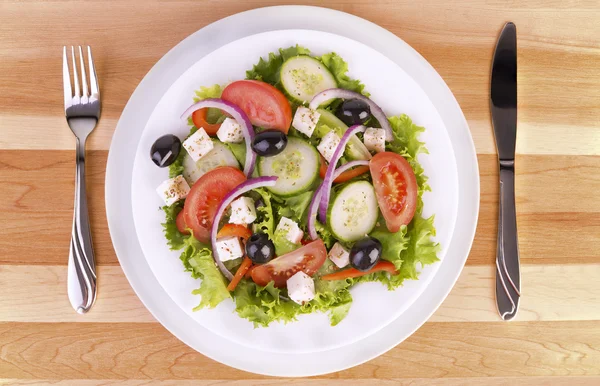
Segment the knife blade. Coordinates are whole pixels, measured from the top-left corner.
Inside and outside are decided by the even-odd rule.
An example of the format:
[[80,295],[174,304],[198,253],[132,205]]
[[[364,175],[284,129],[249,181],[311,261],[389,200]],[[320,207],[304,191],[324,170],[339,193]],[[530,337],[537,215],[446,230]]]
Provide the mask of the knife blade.
[[520,270],[515,201],[515,154],[517,127],[517,42],[516,27],[514,23],[509,22],[504,27],[497,42],[492,64],[490,109],[499,162],[500,177],[498,236],[496,258],[496,299],[499,314],[503,320],[512,320],[516,314],[519,306],[520,296]]

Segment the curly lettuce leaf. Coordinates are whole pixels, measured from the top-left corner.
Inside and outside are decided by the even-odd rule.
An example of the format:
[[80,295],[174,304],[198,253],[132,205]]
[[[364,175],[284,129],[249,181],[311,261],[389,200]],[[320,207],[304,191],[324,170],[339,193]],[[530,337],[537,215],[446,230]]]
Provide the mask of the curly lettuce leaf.
[[242,280],[235,289],[234,296],[236,306],[235,311],[242,317],[252,322],[255,328],[262,326],[267,327],[271,322],[278,321],[288,322],[296,320],[296,316],[301,312],[300,306],[290,301],[285,301],[280,298],[281,291],[273,286],[273,281],[264,287],[260,287],[250,280]]
[[274,236],[275,225],[275,221],[271,199],[272,195],[267,189],[259,188],[254,190],[254,191],[262,202],[262,205],[257,205],[256,210],[257,214],[257,218],[253,224],[253,232],[260,232],[264,233],[268,235],[269,239],[273,240]]
[[183,164],[186,153],[186,151],[182,148],[181,148],[178,156],[175,161],[171,164],[169,166],[169,178],[173,178],[179,175],[183,174],[184,168]]
[[364,91],[365,87],[359,80],[350,78],[347,73],[349,69],[346,61],[341,58],[338,54],[331,52],[318,58],[331,72],[338,83],[338,87],[360,93],[368,97],[370,94]]
[[184,235],[179,232],[176,225],[176,218],[179,213],[183,208],[183,203],[181,202],[177,202],[170,206],[164,206],[161,208],[165,213],[165,222],[161,224],[163,228],[164,235],[171,250],[179,250],[184,247],[186,242],[190,237],[189,235]]
[[193,277],[201,279],[200,287],[191,293],[202,296],[198,306],[194,308],[194,311],[204,308],[213,308],[227,298],[231,298],[231,294],[227,289],[227,281],[216,266],[213,258],[211,249],[206,245],[199,242],[192,238],[186,244],[186,248],[180,258],[191,271]]
[[404,156],[412,167],[416,177],[418,186],[418,196],[417,213],[421,211],[423,206],[422,197],[424,191],[430,191],[431,189],[427,182],[427,177],[421,164],[419,163],[417,158],[420,153],[428,154],[425,143],[419,140],[419,136],[425,130],[424,127],[418,126],[412,122],[412,120],[405,114],[389,117],[388,120],[392,128],[393,136],[393,140],[386,145],[386,150],[395,152]]
[[284,216],[289,218],[300,224],[301,227],[305,227],[307,220],[307,209],[309,205],[313,195],[314,191],[308,191],[297,195],[283,199],[281,206],[280,204],[277,211],[280,218],[281,217]]
[[382,253],[382,258],[393,263],[397,270],[401,269],[403,264],[402,253],[408,249],[409,239],[407,236],[407,227],[403,225],[398,232],[390,233],[384,225],[378,227],[370,233],[370,236],[378,239],[381,243],[383,248]]
[[223,144],[229,148],[238,162],[239,162],[242,168],[243,169],[245,165],[246,151],[246,147],[244,142],[238,143],[234,143],[222,142]]
[[283,49],[279,49],[277,53],[269,53],[267,60],[260,58],[258,63],[250,70],[246,71],[246,79],[259,80],[269,83],[277,87],[280,83],[280,70],[283,63],[291,57],[299,55],[310,55],[310,51],[302,46],[297,45]]

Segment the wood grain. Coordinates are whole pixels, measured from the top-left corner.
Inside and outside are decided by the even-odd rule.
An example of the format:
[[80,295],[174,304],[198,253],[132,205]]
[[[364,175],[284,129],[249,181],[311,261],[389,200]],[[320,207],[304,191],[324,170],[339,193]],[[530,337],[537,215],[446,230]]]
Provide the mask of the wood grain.
[[[322,1],[287,0],[113,1],[77,2],[65,0],[0,1],[0,263],[0,384],[18,385],[239,385],[393,385],[600,385],[600,131],[600,5],[599,1],[518,0],[512,1],[464,0],[460,2],[392,0],[331,0],[325,5],[369,19],[401,37],[433,65],[456,96],[468,121],[477,151],[481,178],[481,208],[476,236],[467,264],[453,291],[429,321],[405,342],[383,356],[355,368],[328,376],[302,380],[273,379],[234,370],[211,360],[185,346],[155,322],[128,285],[112,249],[104,210],[104,178],[107,153],[116,123],[130,95],[148,70],[174,45],[203,26],[234,13],[263,6],[294,3],[320,5]],[[497,165],[489,112],[489,74],[494,45],[502,24],[511,19],[518,27],[518,73],[517,206],[522,271],[523,297],[517,323],[499,323],[494,304],[494,271],[498,194]],[[60,52],[64,44],[89,44],[93,47],[103,100],[102,120],[88,142],[88,194],[99,273],[99,298],[91,313],[82,318],[72,312],[65,295],[65,279],[74,190],[74,140],[63,117]]]
[[[0,322],[32,322],[115,323],[121,322],[152,323],[156,322],[133,292],[120,267],[116,266],[98,266],[99,289],[98,298],[93,310],[83,318],[72,312],[66,296],[66,266],[0,265],[0,274],[2,278],[0,304]],[[559,321],[600,320],[600,263],[575,265],[522,265],[523,296],[517,321]],[[495,272],[493,266],[466,266],[448,297],[430,320],[434,322],[476,322],[497,321],[494,288]]]
[[[576,322],[453,323],[427,323],[403,343],[385,354],[367,363],[340,373],[319,377],[326,379],[446,378],[496,376],[599,376],[600,372],[597,365],[600,360],[600,321],[580,321]],[[142,323],[126,323],[110,324],[82,323],[73,328],[67,323],[0,323],[0,368],[4,377],[22,379],[218,379],[226,380],[245,379],[260,379],[265,377],[232,369],[208,359],[179,341],[158,324]]]
[[[47,386],[218,386],[222,385],[241,386],[267,386],[280,385],[303,386],[313,386],[348,385],[348,379],[270,379],[226,381],[220,380],[120,380],[80,379],[59,381],[49,380],[0,379],[0,384],[8,386],[22,386],[26,385]],[[573,386],[596,386],[600,381],[600,377],[593,376],[553,377],[500,377],[446,378],[440,378],[433,380],[429,378],[402,378],[380,379],[352,379],[352,386],[359,386],[381,385],[386,386],[478,386],[482,385],[493,386],[511,386],[515,385],[526,386],[566,385]]]

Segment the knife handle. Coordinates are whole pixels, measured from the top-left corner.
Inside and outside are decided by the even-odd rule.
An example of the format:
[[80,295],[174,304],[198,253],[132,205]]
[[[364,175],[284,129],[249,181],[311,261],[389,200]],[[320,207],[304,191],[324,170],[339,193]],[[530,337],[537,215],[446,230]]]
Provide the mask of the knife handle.
[[511,320],[516,314],[518,309],[520,297],[520,270],[516,216],[515,193],[515,173],[513,160],[508,161],[500,160],[500,187],[499,216],[497,245],[496,266],[497,273],[496,278],[496,295],[498,310],[503,320]]

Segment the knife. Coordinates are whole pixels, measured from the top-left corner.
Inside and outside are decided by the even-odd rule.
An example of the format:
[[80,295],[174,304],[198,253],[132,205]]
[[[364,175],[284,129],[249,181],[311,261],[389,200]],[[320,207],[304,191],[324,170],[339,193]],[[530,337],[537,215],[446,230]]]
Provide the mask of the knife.
[[492,64],[490,107],[491,111],[494,134],[498,153],[500,186],[498,234],[496,260],[496,298],[499,314],[503,320],[512,320],[516,314],[519,306],[520,294],[520,271],[515,202],[515,151],[517,124],[517,48],[516,27],[514,23],[510,22],[504,26],[497,43]]

